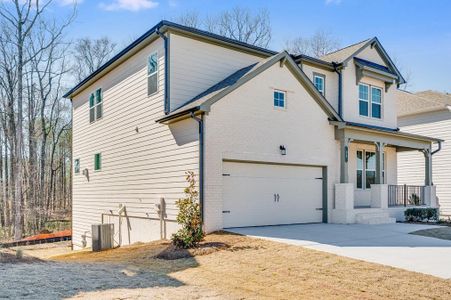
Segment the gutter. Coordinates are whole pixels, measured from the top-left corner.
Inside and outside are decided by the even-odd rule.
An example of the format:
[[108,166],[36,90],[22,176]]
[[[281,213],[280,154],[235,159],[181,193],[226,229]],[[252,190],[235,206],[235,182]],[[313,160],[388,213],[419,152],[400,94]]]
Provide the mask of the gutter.
[[193,120],[197,121],[199,126],[199,193],[200,211],[200,215],[202,224],[204,224],[204,116],[203,112],[200,116],[200,118],[195,116],[193,111],[190,116]]
[[155,33],[161,37],[163,39],[164,43],[164,52],[165,68],[164,66],[165,72],[165,76],[164,80],[165,84],[164,91],[164,112],[166,115],[169,114],[170,110],[170,106],[169,102],[170,96],[170,90],[169,86],[170,82],[169,77],[169,39],[166,35],[161,32],[159,28],[156,28]]
[[441,152],[442,147],[442,143],[441,141],[437,141],[438,143],[438,149],[437,149],[432,152],[431,151],[431,156],[439,152],[440,150]]
[[338,75],[338,114],[342,119],[342,65],[340,64],[333,63],[334,69],[334,70]]

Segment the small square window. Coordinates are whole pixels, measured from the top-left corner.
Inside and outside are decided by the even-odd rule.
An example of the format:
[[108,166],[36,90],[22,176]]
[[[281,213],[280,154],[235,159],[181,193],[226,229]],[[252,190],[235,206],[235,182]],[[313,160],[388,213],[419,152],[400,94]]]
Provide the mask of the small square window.
[[78,174],[79,172],[80,174],[80,159],[75,159],[74,162],[74,173]]
[[94,170],[96,171],[101,170],[101,153],[97,153],[96,155],[95,153],[94,162]]
[[286,103],[284,102],[286,101],[285,92],[279,91],[274,91],[274,106],[277,107],[281,108],[285,108]]

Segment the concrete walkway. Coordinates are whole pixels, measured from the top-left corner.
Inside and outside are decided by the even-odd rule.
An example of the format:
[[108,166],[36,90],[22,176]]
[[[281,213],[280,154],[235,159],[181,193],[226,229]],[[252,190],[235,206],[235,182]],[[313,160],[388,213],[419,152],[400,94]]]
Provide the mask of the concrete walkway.
[[249,236],[261,238],[323,251],[343,256],[400,268],[421,273],[428,274],[447,279],[451,279],[451,241],[413,235],[408,233],[423,229],[435,228],[438,226],[407,224],[362,225],[358,224],[347,225],[333,224],[304,224],[302,225],[293,225],[254,227],[227,229],[229,231]]

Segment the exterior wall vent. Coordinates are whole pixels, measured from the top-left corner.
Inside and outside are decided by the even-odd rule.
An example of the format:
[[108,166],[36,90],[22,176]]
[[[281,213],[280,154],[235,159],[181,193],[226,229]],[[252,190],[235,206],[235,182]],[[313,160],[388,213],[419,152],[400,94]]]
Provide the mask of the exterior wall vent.
[[96,224],[92,225],[92,250],[95,252],[113,248],[113,246],[114,224]]

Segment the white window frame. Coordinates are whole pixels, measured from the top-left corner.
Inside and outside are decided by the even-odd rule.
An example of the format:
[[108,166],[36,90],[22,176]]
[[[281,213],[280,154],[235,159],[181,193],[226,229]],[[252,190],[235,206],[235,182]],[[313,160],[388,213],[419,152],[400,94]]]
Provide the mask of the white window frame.
[[[358,106],[359,116],[363,117],[367,117],[367,118],[371,116],[370,107],[370,85],[362,83],[359,83],[358,88],[358,100],[359,98]],[[360,104],[361,100],[362,102],[366,102],[368,106],[368,114],[367,116],[360,113]],[[366,86],[368,89],[368,99],[364,99],[360,97],[360,86]]]
[[[315,87],[323,96],[325,96],[325,92],[326,76],[322,74],[316,73],[314,73],[313,76],[313,83]],[[322,90],[319,90],[316,85],[316,78],[318,78],[322,80]]]
[[[365,118],[369,118],[377,120],[382,120],[383,118],[383,90],[381,87],[364,83],[359,83],[358,86],[358,106],[359,116]],[[367,102],[368,108],[368,116],[360,114],[360,101]],[[362,98],[360,98],[360,85],[365,86],[368,88],[368,98],[367,100]],[[380,118],[376,117],[373,117],[373,113],[372,108],[373,103],[380,106]],[[380,91],[380,103],[374,102],[373,101],[373,95],[371,90],[376,89]]]
[[[102,119],[104,114],[103,105],[103,92],[102,88],[97,88],[94,92],[90,94],[89,99],[89,120],[91,124],[96,122],[97,121]],[[101,116],[99,117],[97,117],[97,111],[99,106],[101,106]],[[99,102],[97,102],[97,91],[100,91],[100,97],[101,101]],[[94,112],[94,117],[92,121],[90,116],[91,114],[91,110],[95,111]],[[92,96],[94,98],[94,102],[92,108],[90,101]]]
[[[371,113],[371,118],[381,120],[382,118],[382,100],[383,90],[380,88],[376,86],[370,86],[371,90],[370,88],[371,94],[370,92],[371,105],[370,109]],[[373,101],[373,89],[381,91],[380,92],[380,102],[378,103]],[[380,117],[374,117],[373,114],[373,103],[380,106]]]
[[[374,150],[357,149],[355,153],[356,164],[355,179],[356,177],[355,184],[355,189],[360,190],[368,190],[371,189],[366,187],[366,171],[368,170],[366,167],[366,153],[374,153],[376,156],[376,151]],[[385,175],[386,173],[386,169],[385,171],[386,166],[386,162],[387,156],[385,150],[383,153],[383,168],[382,172],[383,176],[383,180],[384,184],[385,184],[387,180]],[[358,152],[362,152],[362,169],[358,169],[357,162],[357,154]],[[358,183],[357,176],[357,171],[358,171],[361,170],[362,172],[362,187],[357,187],[357,181]],[[369,171],[376,171],[376,166],[375,169],[369,169]]]
[[[159,89],[158,81],[159,73],[159,66],[158,55],[158,51],[154,51],[156,52],[152,52],[147,58],[147,86],[148,92],[147,90],[148,96],[151,96],[157,93],[158,93]],[[156,75],[156,81],[157,79],[156,86],[156,91],[152,93],[149,93],[149,89],[148,82],[150,77],[154,75]],[[150,73],[149,72],[149,61],[152,56],[156,55],[156,67],[154,72]]]
[[[287,105],[287,92],[282,90],[277,89],[273,89],[273,106],[275,109],[284,110],[286,109]],[[282,106],[276,106],[275,103],[275,93],[280,93],[284,95],[284,105]]]

